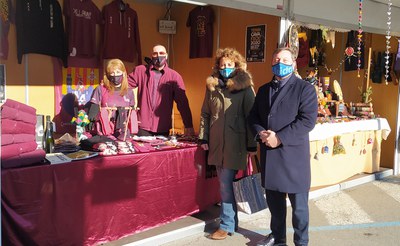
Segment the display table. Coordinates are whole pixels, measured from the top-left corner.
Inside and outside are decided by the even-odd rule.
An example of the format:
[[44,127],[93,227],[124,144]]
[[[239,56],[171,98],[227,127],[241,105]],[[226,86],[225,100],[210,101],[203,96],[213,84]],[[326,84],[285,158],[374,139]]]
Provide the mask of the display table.
[[340,123],[333,123],[317,124],[313,130],[309,133],[310,139],[311,177],[311,187],[315,187],[336,184],[359,173],[371,173],[379,171],[382,139],[386,140],[390,132],[390,127],[386,119],[381,118],[376,119],[355,121]]
[[209,206],[218,202],[220,198],[217,177],[205,179],[205,153],[199,148],[193,147],[179,149],[118,156],[100,157],[63,164],[40,166],[7,170],[2,170],[2,231],[3,245],[96,245],[102,242],[112,241],[131,234],[175,220],[202,210]]

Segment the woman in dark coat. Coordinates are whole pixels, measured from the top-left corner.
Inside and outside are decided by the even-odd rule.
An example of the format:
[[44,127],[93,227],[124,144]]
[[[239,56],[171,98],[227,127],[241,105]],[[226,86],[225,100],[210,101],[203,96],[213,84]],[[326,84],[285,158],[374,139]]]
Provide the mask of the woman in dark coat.
[[233,234],[238,227],[238,223],[236,203],[233,192],[233,181],[237,171],[246,169],[248,153],[256,154],[256,143],[247,125],[246,119],[251,109],[254,102],[255,96],[251,74],[247,70],[245,61],[242,55],[237,51],[231,48],[226,48],[217,50],[212,76],[208,77],[206,81],[207,88],[201,112],[199,139],[202,140],[202,148],[209,151],[208,158],[208,164],[216,166],[219,179],[221,196],[220,228],[209,236],[212,239],[220,240],[226,238],[228,234]]

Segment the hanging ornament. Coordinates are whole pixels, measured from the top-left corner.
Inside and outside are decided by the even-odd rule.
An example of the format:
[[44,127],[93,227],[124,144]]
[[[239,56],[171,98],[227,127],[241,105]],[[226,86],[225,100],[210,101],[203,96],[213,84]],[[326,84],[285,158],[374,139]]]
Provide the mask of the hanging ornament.
[[385,62],[385,84],[388,85],[389,69],[390,47],[391,48],[390,44],[391,34],[391,8],[392,4],[391,0],[388,0],[387,20],[387,27],[386,36],[386,41]]
[[373,142],[373,140],[369,134],[369,137],[367,141],[367,144],[372,144]]
[[314,159],[318,161],[319,160],[319,156],[318,149],[319,148],[318,145],[318,141],[315,141],[316,145],[316,153],[314,155]]
[[364,139],[362,149],[360,151],[360,155],[365,154],[366,154],[366,141],[367,143],[365,132],[363,137]]
[[359,4],[358,19],[358,33],[357,38],[358,42],[357,47],[357,55],[358,59],[357,64],[357,77],[360,77],[361,59],[361,55],[362,35],[363,32],[362,27],[362,4],[363,0],[359,0]]
[[349,57],[354,56],[354,51],[353,47],[347,47],[345,50],[346,57],[347,56]]
[[345,149],[343,145],[340,141],[341,137],[339,136],[335,136],[334,138],[333,155],[342,154],[346,154],[346,153]]

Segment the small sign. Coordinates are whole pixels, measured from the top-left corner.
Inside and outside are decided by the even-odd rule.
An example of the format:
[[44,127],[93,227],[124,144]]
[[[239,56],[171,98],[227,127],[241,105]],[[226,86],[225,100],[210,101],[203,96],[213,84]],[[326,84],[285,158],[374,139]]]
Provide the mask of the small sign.
[[176,34],[176,21],[170,20],[159,20],[159,32],[163,34]]
[[255,26],[247,26],[246,31],[246,61],[249,62],[264,62],[265,57],[266,37],[266,25],[257,25]]

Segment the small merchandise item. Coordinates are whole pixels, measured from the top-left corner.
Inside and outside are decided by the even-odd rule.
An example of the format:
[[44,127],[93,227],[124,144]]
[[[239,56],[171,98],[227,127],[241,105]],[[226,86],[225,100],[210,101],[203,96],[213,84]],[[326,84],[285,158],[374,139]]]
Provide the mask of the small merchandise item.
[[99,154],[102,155],[106,156],[111,155],[116,155],[118,154],[118,150],[117,147],[114,142],[105,142],[103,143],[97,143],[93,145],[93,149],[94,149],[100,152]]
[[117,141],[117,144],[118,154],[130,154],[135,153],[135,150],[133,146],[132,142],[126,141]]
[[340,154],[346,154],[345,148],[344,147],[340,141],[341,136],[335,136],[334,139],[333,153],[332,153],[333,155]]
[[66,154],[65,156],[71,159],[72,161],[77,160],[81,160],[91,158],[99,155],[99,153],[97,152],[88,151],[84,150],[80,150],[78,151]]
[[[265,191],[261,185],[261,173],[257,173],[255,174],[247,175],[241,178],[234,181],[233,184],[234,193],[238,211],[241,211],[247,214],[252,214],[267,208],[265,196]],[[260,165],[257,156],[254,156],[256,164],[258,171],[260,171]],[[249,154],[248,159],[248,167],[252,166],[251,157]]]

